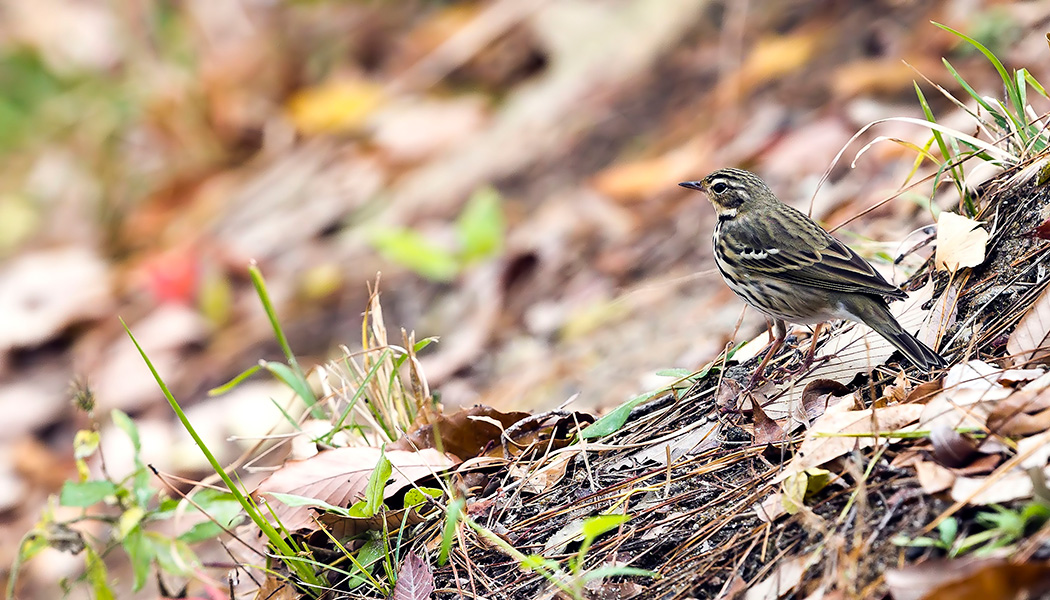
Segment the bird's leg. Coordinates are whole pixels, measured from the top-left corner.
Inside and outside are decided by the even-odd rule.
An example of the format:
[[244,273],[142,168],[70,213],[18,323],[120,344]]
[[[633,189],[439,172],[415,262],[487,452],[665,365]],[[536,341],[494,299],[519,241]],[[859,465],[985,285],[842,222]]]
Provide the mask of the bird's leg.
[[810,347],[804,359],[802,366],[802,371],[810,367],[814,361],[816,347],[819,335],[826,323],[821,322],[814,327]]
[[787,333],[787,326],[786,322],[780,319],[773,319],[770,329],[773,339],[766,354],[754,372],[748,386],[754,388],[763,378],[763,374],[766,366],[771,359],[783,344]]

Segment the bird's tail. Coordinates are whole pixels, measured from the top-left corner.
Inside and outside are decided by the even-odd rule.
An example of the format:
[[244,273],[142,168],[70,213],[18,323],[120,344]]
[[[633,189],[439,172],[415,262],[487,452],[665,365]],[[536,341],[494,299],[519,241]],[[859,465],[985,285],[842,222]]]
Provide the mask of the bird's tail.
[[924,344],[903,329],[890,312],[888,307],[881,298],[862,296],[849,297],[849,312],[877,332],[897,349],[916,367],[929,371],[947,366],[945,359],[935,351]]

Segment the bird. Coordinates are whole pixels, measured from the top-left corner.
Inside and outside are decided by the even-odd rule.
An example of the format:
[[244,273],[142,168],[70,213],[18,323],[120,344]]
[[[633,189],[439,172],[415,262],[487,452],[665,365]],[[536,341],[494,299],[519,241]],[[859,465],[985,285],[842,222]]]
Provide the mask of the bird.
[[[916,367],[928,371],[945,367],[947,363],[942,356],[904,330],[890,312],[886,299],[905,299],[907,295],[880,275],[871,265],[802,212],[782,202],[759,176],[741,169],[722,168],[699,180],[682,182],[680,186],[705,193],[716,211],[717,219],[712,238],[714,260],[726,284],[749,305],[765,315],[772,331],[773,341],[752,377],[751,386],[761,381],[766,365],[783,343],[787,333],[787,324],[820,325],[832,319],[845,319],[863,323],[881,335]],[[814,344],[807,359],[812,360]]]

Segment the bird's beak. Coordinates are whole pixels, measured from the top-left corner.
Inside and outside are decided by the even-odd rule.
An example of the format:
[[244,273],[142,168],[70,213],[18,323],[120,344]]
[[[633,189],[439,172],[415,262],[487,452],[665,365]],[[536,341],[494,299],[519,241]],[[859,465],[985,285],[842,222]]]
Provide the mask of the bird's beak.
[[704,190],[703,186],[701,181],[688,181],[686,182],[682,182],[678,184],[679,186],[690,189],[703,192]]

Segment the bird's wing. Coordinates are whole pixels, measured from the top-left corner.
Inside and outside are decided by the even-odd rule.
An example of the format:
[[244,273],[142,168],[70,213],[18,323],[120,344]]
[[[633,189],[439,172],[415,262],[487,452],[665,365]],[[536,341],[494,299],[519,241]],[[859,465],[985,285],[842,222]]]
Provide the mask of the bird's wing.
[[750,219],[748,223],[736,223],[731,227],[723,227],[721,237],[726,246],[726,251],[733,255],[746,270],[772,278],[834,291],[851,293],[856,292],[903,298],[905,294],[884,279],[869,263],[799,212],[792,209],[784,213],[782,222]]

